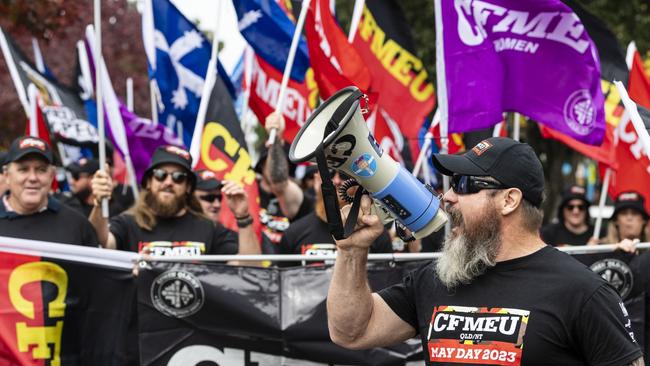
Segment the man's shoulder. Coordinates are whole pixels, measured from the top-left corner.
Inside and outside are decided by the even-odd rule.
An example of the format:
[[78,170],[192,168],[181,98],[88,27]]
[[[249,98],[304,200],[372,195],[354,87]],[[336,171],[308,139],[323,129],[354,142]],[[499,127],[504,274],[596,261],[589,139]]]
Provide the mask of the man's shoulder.
[[547,247],[542,259],[544,271],[549,275],[563,279],[561,282],[568,286],[574,287],[579,286],[588,291],[597,288],[606,282],[604,280],[585,265],[574,258],[570,255],[555,248],[551,247]]

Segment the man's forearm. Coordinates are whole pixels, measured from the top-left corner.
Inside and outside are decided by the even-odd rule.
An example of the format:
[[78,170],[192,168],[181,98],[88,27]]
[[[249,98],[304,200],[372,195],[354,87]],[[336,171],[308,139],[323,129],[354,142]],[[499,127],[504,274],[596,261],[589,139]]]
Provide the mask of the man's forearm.
[[109,238],[108,220],[102,216],[101,207],[99,206],[94,206],[88,218],[93,227],[94,228],[101,246],[108,249],[117,249],[112,245],[110,245],[114,247],[109,247],[109,243],[108,236]]
[[330,336],[335,343],[347,347],[354,347],[357,340],[362,337],[366,330],[373,311],[373,301],[371,291],[367,279],[366,267],[368,250],[355,248],[348,250],[338,250],[332,280],[329,288],[327,302],[328,324]]
[[643,357],[641,357],[635,360],[630,363],[626,365],[628,366],[645,366],[644,360]]
[[282,146],[282,142],[279,137],[274,142],[269,149],[269,161],[267,165],[269,172],[269,176],[272,184],[277,184],[285,182],[289,179],[289,166],[286,154]]

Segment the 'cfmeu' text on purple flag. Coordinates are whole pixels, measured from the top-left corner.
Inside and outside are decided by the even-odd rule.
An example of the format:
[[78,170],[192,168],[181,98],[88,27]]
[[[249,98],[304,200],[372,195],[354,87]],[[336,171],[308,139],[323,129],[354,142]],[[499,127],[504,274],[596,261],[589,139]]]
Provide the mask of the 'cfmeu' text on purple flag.
[[577,15],[559,0],[543,1],[526,0],[448,1],[436,0],[438,29],[438,52],[439,98],[443,121],[447,119],[449,132],[463,132],[489,127],[502,120],[502,113],[506,111],[518,112],[585,143],[599,145],[603,138],[605,125],[604,114],[604,102],[600,80],[600,64],[597,50]]

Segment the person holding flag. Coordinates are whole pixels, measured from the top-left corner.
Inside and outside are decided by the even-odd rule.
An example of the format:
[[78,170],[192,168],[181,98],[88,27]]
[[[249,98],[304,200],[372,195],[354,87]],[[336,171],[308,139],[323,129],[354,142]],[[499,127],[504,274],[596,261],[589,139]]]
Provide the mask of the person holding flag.
[[80,214],[62,203],[49,194],[55,172],[51,147],[43,139],[29,136],[24,136],[14,140],[6,156],[6,163],[3,167],[3,174],[6,180],[8,192],[2,195],[0,202],[0,236],[14,237],[23,239],[40,240],[65,244],[89,246],[98,246],[98,240],[96,234],[88,220]]
[[634,253],[636,250],[636,245],[639,241],[646,242],[648,237],[648,221],[650,217],[645,208],[645,198],[637,192],[633,191],[626,191],[619,194],[616,198],[614,205],[614,211],[608,225],[608,231],[607,236],[601,241],[606,244],[618,243],[619,248],[628,252]]
[[108,220],[102,217],[99,204],[103,198],[110,198],[112,190],[112,182],[109,174],[103,170],[97,170],[92,181],[92,192],[96,198],[95,207],[91,213],[90,219],[97,232],[101,245],[106,248],[130,251],[161,256],[191,256],[207,254],[259,254],[260,250],[256,242],[248,240],[238,242],[236,236],[221,225],[217,225],[206,218],[193,193],[196,187],[196,176],[191,168],[192,158],[188,150],[172,145],[160,146],[155,152],[150,165],[142,179],[142,192],[135,204],[130,210],[111,219],[109,224]]

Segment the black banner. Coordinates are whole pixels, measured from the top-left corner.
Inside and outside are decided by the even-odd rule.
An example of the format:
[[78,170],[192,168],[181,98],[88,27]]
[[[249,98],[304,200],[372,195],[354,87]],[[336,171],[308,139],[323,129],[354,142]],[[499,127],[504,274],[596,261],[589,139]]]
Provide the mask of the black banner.
[[[31,251],[19,250],[15,239],[0,237],[0,364],[23,365],[147,365],[191,366],[212,364],[252,366],[281,365],[419,365],[422,361],[422,347],[419,338],[389,347],[358,351],[347,350],[331,343],[327,327],[326,298],[332,271],[331,266],[315,266],[280,269],[229,266],[220,264],[149,262],[140,267],[136,282],[131,272],[133,253],[29,241]],[[646,321],[650,260],[649,251],[638,255],[629,255],[622,252],[575,255],[576,259],[584,263],[609,282],[624,297],[638,344],[647,345]],[[374,291],[400,282],[404,274],[427,262],[371,263],[368,270],[369,283]],[[116,256],[123,263],[115,267],[109,259]]]

